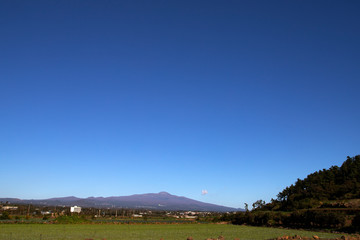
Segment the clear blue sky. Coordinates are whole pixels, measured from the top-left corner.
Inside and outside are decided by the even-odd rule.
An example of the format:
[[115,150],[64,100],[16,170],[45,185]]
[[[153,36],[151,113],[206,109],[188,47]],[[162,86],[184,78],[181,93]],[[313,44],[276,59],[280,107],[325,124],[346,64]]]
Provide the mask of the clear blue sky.
[[[360,154],[360,43],[360,1],[211,1],[94,1],[90,0],[78,1],[17,1],[0,1],[0,197],[32,198],[36,199],[74,195],[78,197],[101,196],[116,196],[163,191],[207,202],[236,207],[262,199],[268,201],[285,187],[317,170],[340,164],[349,156]],[[207,190],[209,194],[201,195],[201,190]]]

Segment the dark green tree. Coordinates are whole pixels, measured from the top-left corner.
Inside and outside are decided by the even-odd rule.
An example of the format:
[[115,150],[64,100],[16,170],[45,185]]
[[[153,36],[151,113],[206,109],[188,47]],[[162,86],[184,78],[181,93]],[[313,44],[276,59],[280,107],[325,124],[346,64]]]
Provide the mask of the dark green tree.
[[252,204],[252,205],[254,209],[260,209],[265,206],[265,201],[264,201],[260,199],[261,200],[258,200]]

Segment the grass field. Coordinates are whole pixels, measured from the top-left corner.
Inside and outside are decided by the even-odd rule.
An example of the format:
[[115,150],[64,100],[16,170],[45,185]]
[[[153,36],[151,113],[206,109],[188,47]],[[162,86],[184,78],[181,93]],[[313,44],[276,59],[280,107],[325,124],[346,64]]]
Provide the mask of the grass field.
[[233,240],[234,238],[247,239],[267,239],[285,235],[293,235],[297,234],[303,236],[311,236],[315,235],[326,238],[341,236],[335,234],[304,231],[272,228],[243,226],[229,225],[203,224],[179,224],[157,225],[153,224],[143,225],[112,225],[98,224],[94,225],[90,224],[55,224],[51,225],[43,224],[0,224],[0,240],[80,240],[89,239],[100,240],[104,239],[109,240],[158,240],[162,238],[165,240],[186,240],[187,236],[192,236],[196,240],[203,240],[207,238],[214,238],[222,235],[228,240]]

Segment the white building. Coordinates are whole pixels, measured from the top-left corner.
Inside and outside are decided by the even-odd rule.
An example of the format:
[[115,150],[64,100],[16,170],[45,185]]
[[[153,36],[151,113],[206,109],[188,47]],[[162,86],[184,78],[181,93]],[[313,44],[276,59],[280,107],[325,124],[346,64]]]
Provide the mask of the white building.
[[70,212],[80,213],[81,211],[81,207],[75,206],[70,208]]
[[18,208],[18,206],[4,206],[3,205],[2,210],[17,210]]

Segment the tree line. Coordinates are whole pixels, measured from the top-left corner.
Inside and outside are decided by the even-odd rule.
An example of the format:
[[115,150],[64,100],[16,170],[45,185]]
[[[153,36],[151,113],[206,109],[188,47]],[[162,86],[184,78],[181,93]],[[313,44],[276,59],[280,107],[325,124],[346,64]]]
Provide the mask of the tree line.
[[270,203],[266,203],[262,200],[256,201],[253,205],[253,210],[249,211],[246,206],[247,211],[234,214],[225,214],[218,220],[223,221],[229,221],[235,224],[245,224],[259,226],[279,226],[295,228],[305,228],[334,229],[351,232],[360,232],[360,155],[353,157],[348,157],[340,167],[336,166],[321,170],[308,175],[304,180],[298,179],[296,183],[286,188],[278,194],[276,199],[272,199]]

